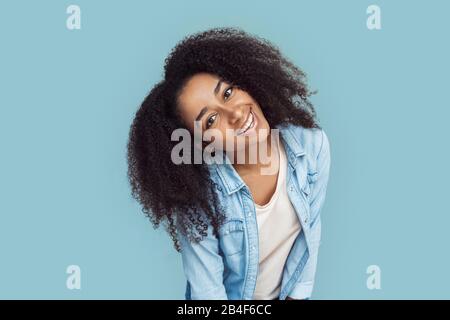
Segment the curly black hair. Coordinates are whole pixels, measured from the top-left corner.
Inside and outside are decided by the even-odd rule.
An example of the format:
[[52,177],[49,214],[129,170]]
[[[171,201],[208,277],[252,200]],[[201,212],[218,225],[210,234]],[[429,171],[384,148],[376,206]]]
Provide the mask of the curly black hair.
[[314,107],[308,98],[313,94],[307,87],[305,73],[280,53],[279,49],[268,41],[255,35],[251,35],[238,28],[227,27],[211,29],[188,36],[176,45],[165,60],[164,78],[153,87],[137,111],[130,129],[127,148],[128,176],[132,191],[132,195],[142,206],[142,210],[156,228],[163,222],[172,239],[176,250],[180,252],[180,233],[193,242],[200,242],[207,234],[208,225],[211,225],[216,236],[225,216],[215,191],[214,183],[210,178],[209,171],[205,164],[174,164],[171,160],[171,151],[176,142],[171,140],[171,133],[178,128],[187,128],[178,113],[178,96],[189,78],[198,73],[210,73],[248,92],[259,104],[271,128],[281,124],[293,124],[309,128],[319,128]]

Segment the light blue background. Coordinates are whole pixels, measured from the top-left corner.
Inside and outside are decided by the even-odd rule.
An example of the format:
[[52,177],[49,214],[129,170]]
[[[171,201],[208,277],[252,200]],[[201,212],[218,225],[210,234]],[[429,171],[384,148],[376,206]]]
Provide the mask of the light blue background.
[[[0,298],[78,299],[91,298],[183,299],[185,282],[180,257],[163,229],[155,231],[131,196],[126,175],[126,145],[129,127],[136,109],[153,84],[161,78],[163,61],[173,46],[187,34],[216,26],[236,26],[269,39],[308,74],[311,88],[320,90],[314,99],[321,123],[331,140],[332,166],[327,200],[323,210],[323,237],[314,295],[316,299],[450,298],[450,271],[449,242],[450,211],[448,202],[450,114],[448,94],[450,67],[449,22],[450,3],[446,1],[223,1],[2,1],[0,5],[0,200]],[[366,9],[371,3],[381,6],[382,30],[370,32],[366,27]],[[66,9],[71,3],[81,6],[81,30],[70,31],[66,27]],[[81,266],[81,290],[67,290],[65,268],[71,264]],[[366,267],[373,264],[381,267],[381,290],[368,290],[366,286]]]

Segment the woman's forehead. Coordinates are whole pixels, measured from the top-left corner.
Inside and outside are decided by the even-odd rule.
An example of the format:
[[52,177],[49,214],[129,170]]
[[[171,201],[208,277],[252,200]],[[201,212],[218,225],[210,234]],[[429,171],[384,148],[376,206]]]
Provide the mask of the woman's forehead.
[[187,81],[180,94],[179,99],[182,109],[193,109],[195,110],[203,108],[210,101],[214,98],[215,94],[215,90],[217,86],[220,79],[215,75],[204,73],[193,75],[188,81]]

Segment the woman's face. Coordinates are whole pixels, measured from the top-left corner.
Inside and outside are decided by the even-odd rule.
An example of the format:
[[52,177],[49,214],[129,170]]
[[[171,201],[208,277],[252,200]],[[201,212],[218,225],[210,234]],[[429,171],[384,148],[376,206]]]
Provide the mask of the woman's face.
[[270,127],[258,103],[246,92],[224,81],[212,74],[206,73],[199,73],[190,78],[182,90],[178,98],[179,111],[188,128],[193,132],[196,120],[200,121],[200,124],[203,135],[209,131],[215,128],[212,141],[215,141],[216,137],[215,133],[220,133],[222,140],[221,146],[223,150],[229,151],[231,144],[236,152],[237,151],[247,147],[251,144],[265,142],[270,132]]

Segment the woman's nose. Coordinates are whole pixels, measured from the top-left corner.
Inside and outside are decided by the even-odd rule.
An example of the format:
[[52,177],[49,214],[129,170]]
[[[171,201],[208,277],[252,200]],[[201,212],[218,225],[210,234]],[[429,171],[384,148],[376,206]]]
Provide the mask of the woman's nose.
[[240,105],[232,107],[229,111],[229,123],[232,124],[239,123],[245,115],[244,112],[244,107],[241,105]]

